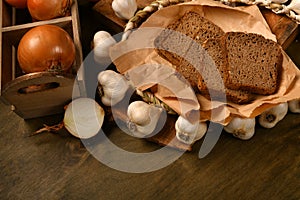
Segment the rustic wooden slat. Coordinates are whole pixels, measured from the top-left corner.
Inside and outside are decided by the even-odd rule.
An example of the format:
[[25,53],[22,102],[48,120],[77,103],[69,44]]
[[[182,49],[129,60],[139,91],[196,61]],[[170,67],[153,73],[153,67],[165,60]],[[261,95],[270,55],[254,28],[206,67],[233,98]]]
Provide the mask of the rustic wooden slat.
[[76,1],[74,1],[75,6],[72,6],[71,11],[72,26],[74,45],[75,43],[76,52],[78,52],[76,56],[76,58],[74,70],[77,72],[83,60],[82,48],[80,34],[81,36],[80,22],[78,9],[78,5]]
[[265,9],[261,9],[263,15],[265,19],[269,25],[272,32],[276,35],[278,43],[284,48],[282,49],[287,49],[294,40],[299,32],[299,28],[298,24],[287,17],[288,16],[276,14],[269,10]]

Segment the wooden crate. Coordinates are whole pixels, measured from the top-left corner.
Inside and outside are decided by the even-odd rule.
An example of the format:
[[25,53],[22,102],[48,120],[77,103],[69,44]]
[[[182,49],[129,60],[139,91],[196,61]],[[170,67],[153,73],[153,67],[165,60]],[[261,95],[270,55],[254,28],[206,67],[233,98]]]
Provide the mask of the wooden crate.
[[[32,118],[55,114],[63,112],[63,108],[72,98],[73,87],[76,75],[76,73],[79,69],[83,59],[82,50],[80,39],[80,28],[77,1],[74,2],[71,8],[71,15],[69,16],[43,21],[33,22],[27,9],[14,9],[3,1],[0,1],[0,28],[1,26],[0,37],[1,44],[0,49],[0,90],[1,98],[5,103],[10,104],[13,110],[24,119]],[[72,71],[69,75],[46,72],[23,74],[20,68],[17,59],[16,51],[20,40],[27,31],[34,27],[47,24],[50,24],[59,26],[68,32],[72,38],[74,42],[76,50],[76,59],[72,67]],[[82,85],[83,83],[83,78],[81,77],[75,82]]]

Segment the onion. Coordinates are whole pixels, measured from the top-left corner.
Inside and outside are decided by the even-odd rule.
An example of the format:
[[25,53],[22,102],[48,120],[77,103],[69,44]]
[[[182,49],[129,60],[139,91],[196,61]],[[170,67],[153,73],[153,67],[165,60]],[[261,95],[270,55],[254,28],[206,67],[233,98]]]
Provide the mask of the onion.
[[59,27],[54,25],[42,25],[31,29],[24,35],[20,41],[18,48],[17,55],[18,61],[21,68],[25,73],[39,72],[46,71],[54,71],[59,72],[64,71],[64,72],[70,69],[75,59],[75,46],[73,41],[69,34],[66,31]]
[[80,98],[72,101],[68,106],[65,112],[64,118],[63,122],[65,127],[73,136],[84,139],[90,138],[96,135],[100,130],[102,126],[104,119],[104,111],[103,109],[95,100],[87,98]]
[[87,139],[92,137],[99,133],[103,124],[105,114],[103,109],[95,100],[88,98],[79,98],[72,101],[66,108],[63,121],[57,125],[51,126],[44,125],[45,127],[36,131],[33,135],[41,133],[45,131],[50,132],[56,132],[60,130],[64,127],[69,133],[78,138],[83,139]]
[[72,0],[27,0],[27,6],[30,13],[33,19],[38,20],[47,20],[60,17],[66,16],[69,14],[71,5],[72,5]]
[[27,0],[5,0],[5,2],[6,2],[10,5],[16,8],[26,8],[27,6]]

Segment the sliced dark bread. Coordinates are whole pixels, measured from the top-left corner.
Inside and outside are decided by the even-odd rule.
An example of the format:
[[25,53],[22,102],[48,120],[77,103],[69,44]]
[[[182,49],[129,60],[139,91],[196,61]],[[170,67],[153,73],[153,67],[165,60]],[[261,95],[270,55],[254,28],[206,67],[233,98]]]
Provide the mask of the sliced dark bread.
[[224,40],[216,39],[209,39],[203,43],[203,47],[206,51],[208,55],[209,55],[212,62],[211,64],[206,64],[201,73],[201,78],[199,79],[198,86],[199,90],[203,93],[208,91],[208,87],[212,90],[220,91],[224,90],[226,86],[226,82],[224,82],[228,79],[228,75],[227,70],[228,72],[227,52],[226,52]]
[[231,101],[235,103],[246,103],[250,101],[252,96],[249,92],[240,90],[232,90],[227,88],[228,73],[227,50],[226,51],[224,40],[220,39],[209,39],[204,42],[203,47],[207,52],[212,60],[214,61],[214,65],[207,65],[201,74],[202,75],[199,79],[198,83],[198,87],[201,93],[206,95],[210,95],[212,99],[218,99],[218,96],[223,97],[226,95],[227,100]]
[[[163,30],[161,34],[156,38],[154,42],[156,49],[157,53],[174,65],[178,72],[182,73],[182,74],[190,83],[192,87],[196,89],[198,84],[199,71],[194,68],[199,66],[194,66],[193,63],[203,63],[203,56],[200,55],[203,50],[201,46],[204,38],[215,38],[225,34],[224,33],[221,28],[216,25],[199,14],[194,12],[188,12],[182,17],[178,20],[168,26],[166,30]],[[199,64],[200,68],[204,64]],[[201,52],[195,54],[194,52]],[[194,61],[191,65],[191,61]]]
[[182,17],[178,20],[167,26],[154,41],[157,50],[159,54],[168,60],[172,60],[172,64],[178,64],[179,60],[184,57],[193,39],[200,28],[197,23],[196,13],[187,13]]
[[281,47],[275,42],[265,38],[261,35],[252,33],[234,32],[227,32],[224,38],[228,55],[229,70],[228,71],[228,88],[238,90],[242,89],[250,92],[265,95],[267,95],[275,93],[278,87],[279,83],[283,56],[282,58]]
[[158,54],[170,62],[173,66],[191,85],[195,89],[206,96],[208,95],[216,97],[225,91],[227,99],[236,103],[247,103],[252,99],[253,93],[261,94],[265,95],[274,93],[278,87],[278,83],[282,61],[282,56],[280,46],[276,43],[257,34],[237,32],[224,33],[221,28],[198,14],[193,12],[188,12],[182,17],[170,25],[156,38],[154,43]]

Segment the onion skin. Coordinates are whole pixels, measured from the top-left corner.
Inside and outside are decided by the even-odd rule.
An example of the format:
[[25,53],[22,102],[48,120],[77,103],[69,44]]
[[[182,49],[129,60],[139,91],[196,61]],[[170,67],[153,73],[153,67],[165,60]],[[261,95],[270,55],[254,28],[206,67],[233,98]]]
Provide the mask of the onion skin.
[[72,0],[27,0],[27,6],[30,13],[33,19],[38,20],[47,20],[66,16],[69,14],[70,8],[72,4]]
[[42,25],[31,29],[23,36],[19,44],[17,54],[18,61],[21,68],[25,73],[40,72],[44,71],[65,72],[71,68],[73,63],[75,59],[75,46],[73,41],[69,34],[66,31],[59,27],[54,25]]
[[64,116],[63,122],[64,126],[68,131],[69,133],[78,138],[83,139],[87,139],[92,137],[99,133],[103,124],[105,114],[104,110],[95,100],[88,98],[81,97],[72,101],[67,107]]
[[4,1],[13,7],[17,8],[22,9],[27,7],[27,0],[6,0]]

